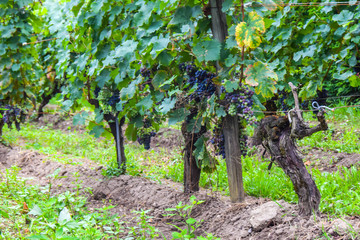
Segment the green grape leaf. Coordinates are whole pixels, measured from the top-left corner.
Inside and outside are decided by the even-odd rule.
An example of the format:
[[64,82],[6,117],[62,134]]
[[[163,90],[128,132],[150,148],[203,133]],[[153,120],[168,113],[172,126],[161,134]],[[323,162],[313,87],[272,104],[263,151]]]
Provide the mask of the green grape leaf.
[[65,111],[69,111],[73,104],[73,101],[71,100],[66,100],[62,102],[62,107]]
[[159,71],[158,70],[152,81],[152,83],[155,89],[159,89],[162,84],[166,80],[168,76],[166,71],[162,70]]
[[93,135],[97,138],[99,138],[103,133],[105,131],[103,126],[101,125],[95,125],[89,133]]
[[332,76],[336,79],[343,80],[345,80],[352,76],[353,75],[355,74],[351,71],[348,71],[342,74],[336,73]]
[[128,140],[132,141],[136,141],[137,137],[137,133],[136,128],[134,124],[128,124],[128,125],[125,131],[125,135]]
[[140,100],[136,105],[136,106],[140,108],[142,107],[145,109],[143,110],[148,110],[152,107],[153,103],[153,101],[151,97],[151,95],[149,95],[145,97]]
[[170,39],[169,37],[165,37],[159,36],[161,37],[153,37],[151,40],[152,44],[153,42],[153,47],[151,52],[150,53],[153,57],[153,58],[157,57],[159,53],[166,49],[169,43],[170,43]]
[[220,106],[216,109],[216,113],[217,117],[225,117],[226,115],[226,113],[223,107],[224,106]]
[[87,112],[83,112],[76,114],[73,118],[73,125],[85,125],[86,119],[89,115]]
[[339,13],[341,14],[337,14],[333,15],[332,20],[337,22],[341,25],[346,24],[353,19],[354,15],[354,13],[349,11],[350,10],[343,10]]
[[233,0],[225,0],[222,5],[222,10],[223,12],[227,12],[229,10],[233,3]]
[[193,118],[192,120],[191,118],[186,127],[188,129],[185,129],[189,132],[197,133],[201,130],[202,120],[201,118]]
[[171,25],[175,25],[180,24],[184,25],[191,22],[191,18],[194,17],[195,17],[202,13],[202,10],[200,6],[190,7],[191,6],[188,6],[184,7],[179,7],[175,12],[172,19],[169,23]]
[[243,47],[244,46],[247,48],[251,48],[253,49],[259,46],[262,41],[261,40],[261,34],[265,32],[265,24],[263,18],[260,16],[254,11],[249,13],[248,18],[246,22],[241,22],[236,26],[235,33],[236,40],[239,47]]
[[239,88],[239,80],[232,81],[230,80],[224,80],[224,85],[226,92],[230,92],[230,93]]
[[219,41],[215,40],[210,40],[206,41],[203,41],[199,42],[195,47],[194,45],[193,51],[195,55],[198,59],[200,61],[216,61],[220,59],[221,44]]
[[194,154],[197,166],[203,170],[204,172],[211,173],[215,171],[218,164],[218,161],[213,157],[211,155],[208,151],[206,147],[206,145],[207,139],[203,136],[197,140],[194,145],[195,147]]
[[257,62],[252,65],[248,66],[245,72],[246,77],[245,80],[246,84],[257,87],[255,89],[256,93],[261,95],[265,98],[272,97],[276,89],[275,85],[278,79],[278,77],[276,73],[270,69],[269,69],[267,65],[261,62]]
[[110,72],[111,74],[110,70],[106,69],[105,69],[103,70],[102,70],[99,76],[98,75],[96,79],[97,85],[101,88],[103,88],[106,82],[107,82],[111,79]]
[[316,95],[317,90],[319,87],[320,82],[310,81],[304,85],[299,93],[299,97],[303,99],[308,99]]
[[59,224],[67,222],[71,220],[71,216],[69,211],[65,206],[60,213],[58,218],[58,222],[61,223]]
[[126,56],[128,54],[134,54],[134,52],[136,49],[138,45],[138,42],[131,40],[126,40],[122,45],[115,48],[115,55],[113,56],[117,57],[117,58]]
[[160,106],[160,112],[164,114],[168,113],[170,110],[174,108],[176,102],[176,98],[165,98],[162,102]]
[[170,126],[176,124],[176,123],[184,121],[186,117],[190,114],[189,110],[188,110],[185,108],[179,108],[174,110],[169,113],[168,125]]
[[158,55],[157,59],[158,59],[160,64],[165,66],[169,66],[170,64],[173,60],[174,59],[172,55],[170,55],[167,51],[163,51]]

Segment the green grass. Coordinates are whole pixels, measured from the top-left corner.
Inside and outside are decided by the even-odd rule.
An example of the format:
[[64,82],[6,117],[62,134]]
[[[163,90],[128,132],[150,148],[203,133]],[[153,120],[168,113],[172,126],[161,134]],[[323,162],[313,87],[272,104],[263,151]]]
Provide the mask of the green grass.
[[[5,129],[4,138],[13,144],[23,141],[27,148],[34,149],[48,155],[54,160],[70,164],[81,164],[81,159],[74,163],[74,159],[84,157],[104,166],[108,165],[108,169],[114,168],[116,163],[115,158],[115,150],[113,141],[96,139],[89,134],[65,133],[58,130],[51,130],[47,128],[37,128],[28,124],[19,132]],[[312,174],[321,193],[322,199],[320,207],[320,211],[338,215],[360,215],[360,192],[359,188],[360,176],[360,170],[354,167],[350,169],[342,168],[333,173],[322,173],[316,169],[312,169]],[[183,165],[181,152],[178,148],[170,152],[165,149],[158,148],[157,150],[144,151],[143,147],[133,144],[127,144],[125,148],[127,159],[127,174],[146,177],[161,183],[162,179],[170,179],[176,182],[183,182]],[[275,200],[283,199],[292,203],[297,203],[297,198],[290,180],[279,167],[273,166],[272,171],[267,170],[268,162],[259,161],[257,156],[249,157],[243,158],[243,177],[245,190],[247,194],[258,197],[265,197]],[[323,149],[338,149],[342,151],[358,151],[355,131],[351,131],[344,135],[342,144],[338,143],[327,133],[318,133],[304,140],[301,144],[322,144]],[[219,159],[219,166],[213,174],[202,173],[200,186],[229,195],[227,179],[226,165],[224,160]],[[346,141],[350,141],[344,146]]]
[[299,141],[298,140],[299,146],[310,148],[319,148],[324,151],[346,152],[347,153],[360,153],[360,133],[358,129],[352,128],[344,132],[338,131],[330,130],[323,132],[318,132]]
[[107,210],[113,206],[104,207],[91,212],[86,208],[86,198],[81,196],[76,193],[65,192],[55,196],[49,194],[51,186],[41,187],[34,185],[27,184],[25,180],[18,177],[19,168],[14,165],[11,169],[7,169],[5,173],[0,173],[0,193],[1,197],[0,214],[0,239],[88,239],[110,239],[116,237],[119,233],[124,231],[119,218],[115,216],[109,215]]

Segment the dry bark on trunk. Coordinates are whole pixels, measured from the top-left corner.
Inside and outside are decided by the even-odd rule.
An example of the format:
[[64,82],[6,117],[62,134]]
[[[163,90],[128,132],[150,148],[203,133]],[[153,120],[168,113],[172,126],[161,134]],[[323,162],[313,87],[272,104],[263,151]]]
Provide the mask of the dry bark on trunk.
[[[206,127],[201,125],[200,131],[196,133],[188,131],[188,124],[185,120],[182,125],[181,131],[185,141],[184,156],[184,192],[189,193],[199,191],[199,183],[201,172],[201,168],[197,165],[195,157],[192,153],[196,150],[195,144],[199,138],[201,138],[206,131]],[[194,113],[188,117],[190,118],[196,115],[196,113]]]
[[291,125],[288,116],[283,116],[281,117],[272,115],[264,118],[254,132],[253,145],[257,145],[262,144],[271,155],[273,161],[275,161],[281,167],[291,180],[294,186],[295,191],[299,198],[299,207],[301,215],[311,215],[313,212],[318,214],[321,195],[315,183],[306,168],[300,155],[295,143],[295,139],[300,139],[311,135],[316,132],[328,129],[328,128],[324,115],[324,111],[319,111],[317,117],[319,124],[311,129],[305,122],[303,122],[301,114],[297,105],[294,111],[290,111],[289,115],[291,120]]

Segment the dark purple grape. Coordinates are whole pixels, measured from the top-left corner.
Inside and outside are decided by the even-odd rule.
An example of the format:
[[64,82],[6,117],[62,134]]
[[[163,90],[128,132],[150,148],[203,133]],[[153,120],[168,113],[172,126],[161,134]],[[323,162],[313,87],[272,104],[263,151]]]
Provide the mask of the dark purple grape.
[[96,85],[94,92],[94,96],[97,98],[99,94],[99,92],[102,90],[97,86]]
[[110,97],[108,101],[108,105],[111,106],[113,106],[114,107],[119,100],[119,96],[118,95],[114,95]]

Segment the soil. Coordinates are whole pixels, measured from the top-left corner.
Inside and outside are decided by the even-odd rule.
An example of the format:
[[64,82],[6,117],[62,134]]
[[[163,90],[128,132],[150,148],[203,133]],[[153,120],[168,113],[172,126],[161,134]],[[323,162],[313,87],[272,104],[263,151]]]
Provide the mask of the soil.
[[[161,185],[144,178],[125,175],[109,179],[101,175],[101,166],[89,165],[84,158],[84,165],[65,165],[48,160],[45,156],[34,151],[24,150],[17,147],[10,149],[0,145],[0,171],[13,165],[17,165],[21,168],[20,177],[31,178],[30,182],[45,186],[51,181],[53,185],[52,192],[54,194],[66,191],[75,191],[76,185],[81,182],[83,189],[92,189],[92,195],[87,190],[82,193],[88,195],[88,206],[91,210],[104,205],[106,201],[111,199],[111,204],[116,206],[108,211],[114,214],[118,214],[130,224],[136,224],[132,220],[134,216],[133,210],[149,210],[148,215],[153,216],[150,223],[159,229],[167,239],[171,239],[171,232],[177,230],[168,223],[175,224],[180,227],[184,227],[179,219],[166,216],[169,212],[165,211],[166,208],[175,207],[180,201],[186,202],[189,197],[181,192],[181,185],[169,182]],[[192,217],[203,221],[196,234],[212,233],[222,239],[310,239],[321,238],[324,229],[333,239],[350,239],[346,232],[341,228],[343,221],[339,219],[332,220],[324,214],[316,217],[303,218],[297,214],[297,206],[279,200],[276,205],[268,199],[249,197],[242,203],[231,203],[228,197],[221,196],[202,190],[194,195],[200,200],[204,200],[204,203],[197,205],[192,212]],[[345,218],[346,222],[350,223],[358,232],[360,228],[360,219],[354,216]],[[61,178],[50,179],[48,175],[53,173],[57,168],[62,168],[58,174]]]

